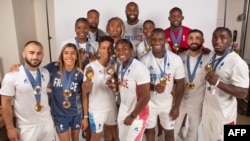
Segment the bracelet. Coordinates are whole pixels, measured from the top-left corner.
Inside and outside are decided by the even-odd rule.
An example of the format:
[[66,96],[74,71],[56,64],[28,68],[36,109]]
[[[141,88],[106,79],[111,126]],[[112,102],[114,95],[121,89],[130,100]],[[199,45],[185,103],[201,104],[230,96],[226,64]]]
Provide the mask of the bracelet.
[[84,119],[88,118],[87,114],[86,116],[85,114]]
[[218,79],[214,87],[217,87],[220,82],[220,80]]

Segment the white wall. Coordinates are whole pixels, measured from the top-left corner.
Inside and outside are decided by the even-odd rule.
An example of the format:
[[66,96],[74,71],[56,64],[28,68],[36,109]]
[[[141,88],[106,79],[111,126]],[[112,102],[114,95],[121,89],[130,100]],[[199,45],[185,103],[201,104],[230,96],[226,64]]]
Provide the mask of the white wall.
[[[139,6],[139,19],[145,20],[150,19],[155,22],[157,27],[165,28],[170,26],[168,19],[169,14],[169,10],[174,7],[180,7],[183,11],[184,19],[183,24],[192,28],[197,28],[203,31],[205,36],[205,46],[211,48],[211,39],[213,30],[216,28],[217,18],[217,14],[218,0],[134,0]],[[61,42],[75,35],[74,26],[76,19],[80,17],[86,17],[86,14],[89,9],[97,9],[100,13],[100,22],[99,27],[104,30],[107,22],[111,17],[118,16],[125,20],[126,19],[125,12],[125,6],[131,0],[107,0],[109,1],[101,0],[54,0],[55,20],[55,25],[56,43],[57,51],[60,51]]]
[[19,62],[19,53],[17,47],[16,49],[17,45],[16,31],[14,17],[12,2],[13,1],[7,0],[1,0],[0,5],[0,17],[1,21],[0,32],[1,30],[0,41],[1,45],[0,46],[0,80],[3,76],[3,74],[8,70],[4,66],[8,65],[10,63]]

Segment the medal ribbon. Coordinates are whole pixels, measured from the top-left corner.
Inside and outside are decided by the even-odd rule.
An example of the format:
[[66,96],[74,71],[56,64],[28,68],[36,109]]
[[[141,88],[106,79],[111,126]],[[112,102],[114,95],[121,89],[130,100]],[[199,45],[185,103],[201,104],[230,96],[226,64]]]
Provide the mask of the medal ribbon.
[[165,77],[166,73],[166,69],[165,71],[166,67],[167,61],[167,52],[165,52],[164,57],[164,70],[163,70],[157,61],[155,57],[156,64],[157,62],[158,68],[159,68],[161,73],[161,77]]
[[67,89],[70,89],[70,86],[73,81],[75,73],[76,73],[76,69],[74,69],[70,72],[68,74],[64,68],[63,73],[62,83],[63,91]]
[[190,65],[190,57],[191,56],[187,55],[187,66],[188,76],[189,82],[193,82],[195,76],[199,63],[200,62],[202,57],[202,52],[199,56],[194,68],[193,72],[191,74]]
[[177,38],[176,38],[172,29],[170,29],[170,35],[172,39],[174,45],[175,44],[179,44],[180,45],[181,38],[183,30],[182,28],[182,26],[178,32],[178,34]]
[[148,45],[146,39],[144,39],[144,46],[146,49]]
[[129,62],[125,68],[124,69],[122,64],[121,67],[121,80],[123,80],[123,78],[127,70],[132,63],[133,59],[133,57],[131,57],[129,61]]
[[[219,63],[231,52],[231,47],[227,48],[227,49],[221,57],[217,59],[215,59],[216,57],[216,53],[213,55],[211,63],[210,63],[213,69],[213,72],[215,72],[217,67],[218,67]],[[216,65],[215,63],[216,61]]]
[[[112,55],[112,58],[113,62],[117,62],[117,57],[114,55]],[[115,44],[113,44],[113,48],[115,51]]]
[[[90,48],[90,44],[87,40],[86,45],[86,53],[89,53]],[[75,37],[76,44],[78,48],[79,50],[80,48],[80,47],[77,37]]]
[[[34,78],[30,72],[25,65],[23,65],[25,73],[26,73],[26,75],[28,78],[32,86],[32,87],[34,90],[35,92],[36,86],[39,86],[40,88],[40,92],[41,90],[41,73],[39,69],[37,70],[36,79],[34,79]],[[37,93],[35,93],[35,98],[37,103],[40,103],[41,99],[41,92]]]

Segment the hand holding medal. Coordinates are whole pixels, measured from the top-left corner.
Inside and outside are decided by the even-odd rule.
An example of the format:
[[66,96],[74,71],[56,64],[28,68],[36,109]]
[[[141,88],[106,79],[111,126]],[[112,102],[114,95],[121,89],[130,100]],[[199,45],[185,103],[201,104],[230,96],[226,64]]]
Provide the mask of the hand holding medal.
[[85,75],[88,81],[89,79],[91,82],[94,76],[94,72],[92,68],[90,67],[88,67],[86,71]]
[[114,70],[111,66],[107,68],[106,71],[109,76],[108,77],[106,83],[112,90],[112,91],[116,92],[114,91],[117,91],[116,84],[115,74],[114,76],[115,72]]
[[212,66],[209,64],[205,65],[205,68],[204,69],[206,74],[213,71]]

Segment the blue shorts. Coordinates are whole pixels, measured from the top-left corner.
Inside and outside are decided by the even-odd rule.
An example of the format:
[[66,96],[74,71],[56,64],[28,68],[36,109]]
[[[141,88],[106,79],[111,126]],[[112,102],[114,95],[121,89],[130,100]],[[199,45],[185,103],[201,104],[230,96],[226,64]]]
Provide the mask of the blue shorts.
[[57,134],[58,133],[62,133],[70,129],[68,128],[71,128],[73,130],[80,130],[81,126],[82,115],[68,116],[54,115],[54,119],[56,127]]

